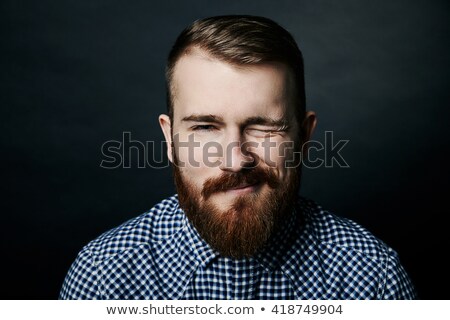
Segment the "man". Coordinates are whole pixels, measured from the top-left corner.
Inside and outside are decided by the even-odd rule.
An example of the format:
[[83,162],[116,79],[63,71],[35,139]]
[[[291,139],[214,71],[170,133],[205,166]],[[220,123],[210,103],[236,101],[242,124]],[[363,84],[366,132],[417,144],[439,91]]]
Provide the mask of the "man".
[[300,180],[299,160],[302,155],[302,145],[307,142],[317,123],[314,112],[306,112],[302,55],[291,35],[277,24],[266,18],[247,16],[221,16],[196,21],[181,33],[170,53],[167,67],[168,115],[160,115],[159,121],[168,145],[168,156],[173,165],[175,182],[178,194],[163,201],[146,213],[104,234],[90,243],[81,251],[66,277],[60,297],[64,299],[407,299],[414,298],[414,290],[394,251],[355,223],[325,211],[313,202],[297,196]]

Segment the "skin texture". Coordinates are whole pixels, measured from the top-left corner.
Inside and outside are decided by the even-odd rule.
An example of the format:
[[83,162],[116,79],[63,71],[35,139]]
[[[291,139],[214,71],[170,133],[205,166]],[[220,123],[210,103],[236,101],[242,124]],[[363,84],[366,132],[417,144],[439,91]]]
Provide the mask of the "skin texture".
[[[180,204],[203,238],[224,255],[239,257],[252,255],[268,240],[281,217],[294,201],[298,188],[299,168],[287,168],[286,161],[292,158],[293,147],[288,142],[294,142],[296,146],[308,140],[316,124],[315,113],[307,112],[303,122],[299,124],[294,115],[292,93],[293,88],[290,74],[284,65],[276,63],[245,66],[235,66],[215,59],[199,49],[194,48],[180,58],[175,67],[172,86],[172,92],[174,112],[172,121],[165,115],[160,115],[159,121],[168,145],[168,157],[174,165],[175,180],[180,199]],[[186,147],[189,140],[191,147]]]

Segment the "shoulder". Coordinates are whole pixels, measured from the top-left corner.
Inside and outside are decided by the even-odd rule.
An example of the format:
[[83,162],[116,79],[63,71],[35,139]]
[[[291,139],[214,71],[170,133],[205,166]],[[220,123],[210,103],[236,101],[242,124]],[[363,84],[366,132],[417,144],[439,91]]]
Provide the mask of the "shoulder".
[[117,227],[106,232],[88,244],[85,248],[94,258],[97,263],[109,258],[112,256],[127,250],[141,246],[141,245],[159,241],[170,236],[180,228],[183,222],[182,215],[177,214],[178,204],[178,200],[176,194],[172,197],[165,199],[143,214],[128,221]]
[[[169,238],[180,229],[183,223],[183,216],[178,209],[178,200],[176,195],[162,201],[145,213],[128,221],[117,227],[106,232],[86,245],[80,252],[66,275],[60,294],[60,299],[100,299],[105,297],[104,291],[106,286],[117,282],[114,277],[124,267],[132,265],[137,268],[141,268],[146,263],[142,257],[143,251],[148,255],[152,253],[152,247],[163,240]],[[147,257],[147,262],[152,257]]]
[[386,244],[376,237],[369,231],[357,223],[347,218],[339,216],[329,211],[324,209],[313,201],[302,198],[301,204],[304,214],[306,226],[313,233],[316,240],[323,245],[327,245],[344,249],[353,250],[363,255],[376,259],[380,258],[380,255],[384,255],[389,254],[390,249]]
[[320,265],[320,281],[328,295],[324,296],[329,299],[410,299],[415,297],[415,293],[409,278],[401,264],[397,253],[385,243],[359,224],[349,219],[338,216],[324,209],[313,201],[302,198],[300,202],[300,207],[304,217],[304,232],[301,241],[308,243],[305,249],[315,265]]

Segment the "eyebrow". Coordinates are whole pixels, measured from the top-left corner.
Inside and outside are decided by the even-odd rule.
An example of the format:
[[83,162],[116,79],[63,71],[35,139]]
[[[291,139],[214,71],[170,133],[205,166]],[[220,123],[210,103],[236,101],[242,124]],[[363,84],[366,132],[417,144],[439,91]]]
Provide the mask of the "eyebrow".
[[[260,116],[251,117],[246,119],[242,124],[243,127],[246,127],[250,125],[260,125],[274,127],[289,127],[289,122],[284,118],[279,119],[275,119],[268,117]],[[187,116],[182,118],[182,121],[189,122],[203,122],[223,124],[224,122],[222,117],[210,114],[209,115],[193,114],[194,115]]]
[[207,115],[203,115],[193,114],[194,115],[187,116],[182,118],[182,121],[191,122],[201,122],[218,123],[222,123],[224,122],[222,117],[213,115],[211,114]]

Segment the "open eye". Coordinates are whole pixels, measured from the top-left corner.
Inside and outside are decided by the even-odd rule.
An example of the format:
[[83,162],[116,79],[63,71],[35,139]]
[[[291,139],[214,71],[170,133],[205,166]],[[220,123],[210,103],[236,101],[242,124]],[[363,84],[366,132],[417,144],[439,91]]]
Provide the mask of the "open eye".
[[214,125],[204,124],[206,125],[195,125],[191,127],[191,130],[195,131],[199,131],[204,132],[213,131],[217,129]]

